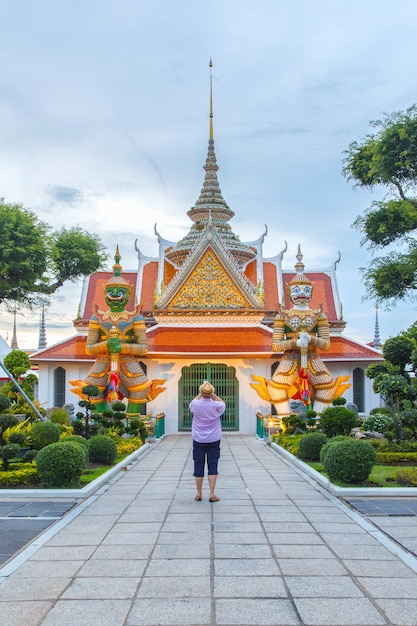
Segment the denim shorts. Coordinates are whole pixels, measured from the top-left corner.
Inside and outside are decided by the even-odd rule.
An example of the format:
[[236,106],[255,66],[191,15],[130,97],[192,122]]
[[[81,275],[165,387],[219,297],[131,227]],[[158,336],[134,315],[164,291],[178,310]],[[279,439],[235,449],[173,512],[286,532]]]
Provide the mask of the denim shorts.
[[204,477],[205,464],[207,460],[208,471],[208,475],[218,475],[218,461],[220,457],[220,440],[212,443],[199,443],[193,440],[194,477]]

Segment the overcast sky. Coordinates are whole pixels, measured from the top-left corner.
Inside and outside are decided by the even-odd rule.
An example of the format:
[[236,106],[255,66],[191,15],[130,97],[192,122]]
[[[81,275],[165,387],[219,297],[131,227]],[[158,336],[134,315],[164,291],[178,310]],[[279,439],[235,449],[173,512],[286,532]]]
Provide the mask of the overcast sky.
[[[203,181],[209,129],[209,58],[213,59],[214,137],[222,195],[235,214],[231,226],[244,242],[256,239],[268,225],[263,255],[274,256],[289,242],[283,267],[293,269],[298,242],[302,247],[306,269],[330,267],[342,253],[337,273],[347,335],[365,343],[373,339],[375,316],[374,302],[365,301],[358,268],[367,265],[371,254],[360,245],[361,235],[351,226],[356,216],[385,195],[383,190],[370,193],[354,187],[342,177],[343,153],[351,143],[372,131],[368,122],[417,103],[415,68],[417,53],[417,2],[413,0],[256,0],[12,0],[0,0],[1,33],[0,42],[0,195],[8,202],[22,202],[55,228],[80,226],[101,236],[112,256],[118,242],[124,269],[136,269],[135,238],[144,254],[157,257],[158,249],[153,229],[156,221],[161,236],[176,241],[187,233],[191,223],[186,213],[198,197]],[[72,322],[77,312],[81,290],[81,281],[58,290],[46,315],[48,345],[74,334]],[[408,327],[416,318],[416,304],[402,304],[390,312],[378,311],[382,341]],[[19,348],[37,348],[39,312],[17,317]],[[0,334],[11,339],[12,317],[0,309]]]

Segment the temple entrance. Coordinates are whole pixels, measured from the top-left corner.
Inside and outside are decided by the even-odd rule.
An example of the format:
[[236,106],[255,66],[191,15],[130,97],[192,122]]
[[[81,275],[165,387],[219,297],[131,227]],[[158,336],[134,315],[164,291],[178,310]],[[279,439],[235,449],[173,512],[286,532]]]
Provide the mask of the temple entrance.
[[224,364],[202,363],[196,363],[182,368],[182,373],[179,383],[179,431],[191,431],[191,414],[189,410],[189,404],[194,397],[198,394],[199,387],[204,380],[209,380],[214,386],[216,390],[216,394],[224,400],[226,404],[226,409],[221,419],[223,431],[234,431],[239,429],[239,417],[238,413],[239,401],[238,391],[239,385],[236,375],[236,371],[234,367],[230,367]]

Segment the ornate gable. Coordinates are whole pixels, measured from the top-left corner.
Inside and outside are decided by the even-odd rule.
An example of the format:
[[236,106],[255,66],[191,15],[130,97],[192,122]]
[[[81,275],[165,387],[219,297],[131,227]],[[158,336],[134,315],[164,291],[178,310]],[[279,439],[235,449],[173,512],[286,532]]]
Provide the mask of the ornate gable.
[[264,307],[258,295],[256,287],[247,277],[230,252],[225,246],[221,237],[209,222],[201,234],[198,241],[166,288],[164,292],[156,303],[156,309],[233,309],[258,309]]
[[203,309],[207,308],[222,309],[239,309],[251,307],[251,304],[230,276],[214,251],[211,247],[209,247],[169,304],[170,307],[177,308],[186,308]]

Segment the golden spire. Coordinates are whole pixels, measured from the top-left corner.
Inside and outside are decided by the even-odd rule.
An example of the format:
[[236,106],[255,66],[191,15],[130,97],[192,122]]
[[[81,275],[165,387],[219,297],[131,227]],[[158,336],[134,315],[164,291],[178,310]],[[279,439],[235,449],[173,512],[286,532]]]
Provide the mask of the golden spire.
[[210,60],[209,64],[210,70],[210,133],[209,138],[212,140],[214,138],[213,131],[213,116],[212,95],[212,69],[213,65],[211,57]]

